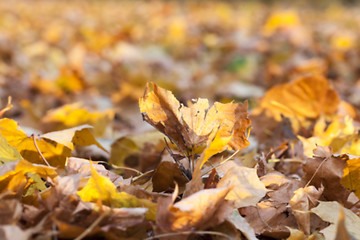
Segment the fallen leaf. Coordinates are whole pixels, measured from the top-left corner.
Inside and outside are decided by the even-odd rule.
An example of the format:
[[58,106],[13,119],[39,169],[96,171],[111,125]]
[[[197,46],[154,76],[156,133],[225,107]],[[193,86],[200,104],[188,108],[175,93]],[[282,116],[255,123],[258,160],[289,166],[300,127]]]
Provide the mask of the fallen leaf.
[[[171,141],[175,142],[182,152],[193,151],[194,147],[203,149],[217,136],[218,141],[222,143],[219,151],[224,149],[223,142],[226,148],[236,150],[241,149],[249,145],[246,135],[248,126],[250,125],[250,121],[247,116],[247,103],[234,103],[224,104],[216,102],[211,108],[207,99],[199,99],[187,107],[183,106],[174,96],[171,92],[161,88],[153,83],[148,84],[143,97],[139,99],[140,110],[143,115],[144,120],[152,125],[171,139]],[[221,139],[228,139],[231,138],[228,142]],[[212,151],[212,154],[217,151]]]
[[336,115],[340,102],[339,96],[333,88],[329,84],[327,79],[318,75],[313,76],[309,76],[298,78],[292,82],[279,85],[276,86],[267,91],[262,99],[258,108],[253,110],[253,114],[257,115],[264,111],[268,117],[281,121],[281,115],[290,118],[292,125],[294,127],[297,133],[299,126],[296,124],[305,124],[308,119],[316,119],[322,115],[331,116]]
[[297,189],[294,193],[296,194],[291,198],[291,199],[289,203],[293,213],[297,221],[299,229],[303,231],[306,235],[310,235],[310,215],[309,210],[315,206],[317,204],[318,200],[322,193],[323,189],[321,189],[317,190],[314,186],[308,186],[306,187]]
[[45,164],[44,160],[39,153],[38,149],[40,150],[43,156],[47,161],[50,165],[54,166],[63,167],[65,163],[66,157],[71,157],[71,150],[65,146],[52,140],[39,137],[28,137],[26,134],[18,125],[14,120],[4,118],[0,120],[0,133],[7,141],[11,146],[17,148],[23,158],[34,163]]
[[111,120],[112,120],[114,116],[114,112],[112,110],[100,111],[91,111],[86,108],[80,103],[73,103],[75,104],[70,104],[48,111],[42,120],[48,130],[61,130],[69,128],[76,127],[80,125],[88,124],[94,127],[94,136],[102,136]]
[[341,184],[351,191],[353,191],[358,198],[360,198],[360,158],[353,158],[355,159],[350,159],[346,161],[346,166],[344,167],[343,174],[341,181]]
[[79,126],[63,130],[46,133],[41,135],[42,138],[50,139],[51,140],[61,144],[71,149],[72,150],[74,149],[74,145],[83,146],[95,145],[106,152],[108,151],[97,141],[91,131],[93,127],[89,125],[82,125],[80,126]]
[[18,150],[10,145],[3,136],[0,135],[0,165],[1,165],[7,162],[19,160],[23,159],[21,155]]
[[237,209],[234,209],[232,213],[227,219],[230,222],[249,240],[257,240],[254,230],[246,220],[246,219],[242,217],[239,213]]
[[216,187],[229,187],[233,186],[232,190],[226,195],[226,200],[234,200],[235,207],[239,208],[247,206],[255,206],[265,195],[268,191],[263,184],[259,179],[257,175],[257,170],[253,168],[249,168],[232,164],[224,176],[222,177]]
[[188,180],[187,178],[176,163],[166,161],[162,161],[158,166],[155,171],[152,177],[153,189],[154,192],[160,192],[170,190],[170,189],[175,187],[175,183],[179,185],[180,187],[184,187]]
[[318,146],[314,151],[314,158],[308,158],[303,166],[304,175],[303,180],[308,181],[308,185],[313,185],[318,189],[324,186],[323,197],[331,202],[335,200],[345,204],[350,193],[341,183],[341,180],[343,176],[343,171],[346,165],[346,161],[350,158],[346,155],[333,156],[330,148]]
[[174,204],[172,202],[172,198],[160,198],[158,201],[159,206],[163,206],[159,210],[156,219],[156,223],[162,232],[183,231],[195,229],[205,229],[212,226],[215,226],[225,221],[226,217],[231,213],[233,206],[230,201],[225,200],[225,196],[229,193],[232,187],[227,187],[223,188],[209,189],[202,190]]
[[145,207],[149,210],[145,214],[148,220],[155,220],[155,217],[157,208],[157,204],[154,203],[146,199],[139,199],[131,195],[124,192],[118,192],[115,185],[111,181],[111,180],[101,175],[91,165],[91,176],[86,185],[79,191],[77,193],[83,201],[87,201],[97,203],[101,203],[111,207],[118,207],[116,208],[125,207]]
[[343,220],[341,214],[341,208],[343,209],[345,217],[346,228],[349,234],[356,239],[360,239],[360,232],[359,228],[360,224],[360,218],[350,210],[342,207],[339,203],[334,201],[326,202],[321,201],[317,207],[311,209],[311,213],[312,212],[318,215],[321,219],[325,221],[330,222],[330,226],[320,231],[320,232],[324,234],[326,240],[332,240],[336,239],[337,233],[337,229],[340,228]]

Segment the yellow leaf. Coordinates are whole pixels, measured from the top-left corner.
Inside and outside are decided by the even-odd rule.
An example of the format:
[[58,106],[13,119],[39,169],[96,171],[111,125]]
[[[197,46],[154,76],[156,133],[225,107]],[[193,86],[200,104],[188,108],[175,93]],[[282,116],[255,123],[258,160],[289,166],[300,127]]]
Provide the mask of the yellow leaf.
[[107,152],[107,150],[98,143],[94,137],[91,130],[93,129],[93,127],[89,125],[83,125],[75,127],[59,131],[56,131],[48,133],[41,135],[42,138],[50,139],[51,140],[64,145],[72,150],[74,149],[74,145],[86,146],[93,145],[93,144],[97,146],[101,149]]
[[[11,146],[16,148],[25,159],[33,163],[45,164],[36,147],[34,141],[33,137],[28,137],[26,134],[18,125],[14,120],[3,118],[5,119],[0,119],[0,133],[7,141]],[[35,137],[36,144],[39,149],[44,157],[48,162],[52,166],[64,167],[66,158],[71,156],[71,149],[59,143],[53,141],[49,139],[39,137]]]
[[[5,190],[9,191],[14,194],[18,193],[22,193],[22,190],[26,187],[30,187],[32,183],[38,183],[39,177],[34,177],[35,179],[29,181],[29,177],[36,175],[45,179],[49,177],[53,178],[57,176],[56,169],[54,168],[41,165],[33,164],[25,160],[20,160],[17,164],[14,170],[12,170],[1,176],[0,177],[0,192],[3,192]],[[43,185],[38,185],[34,187],[40,190],[42,190]]]
[[327,79],[317,75],[312,76],[302,77],[291,82],[275,86],[268,91],[260,102],[260,106],[253,112],[256,113],[264,111],[267,115],[272,117],[279,121],[281,120],[281,115],[291,118],[297,118],[298,120],[315,119],[323,115],[332,116],[336,115],[340,102],[339,96],[336,92],[329,84]]
[[289,10],[285,11],[278,11],[271,14],[264,26],[262,31],[265,35],[269,35],[273,34],[276,30],[283,28],[290,28],[295,27],[300,25],[300,22],[297,13],[293,11]]
[[106,128],[114,116],[114,112],[111,110],[103,111],[95,112],[97,111],[92,112],[85,108],[79,103],[72,104],[64,105],[62,107],[48,111],[43,120],[44,123],[50,125],[52,129],[61,130],[85,124],[93,125],[94,129],[94,135],[99,136],[103,135]]
[[120,208],[123,207],[142,207],[149,208],[145,215],[148,220],[154,221],[156,216],[157,204],[154,203],[146,199],[139,199],[136,197],[125,192],[118,192],[115,185],[111,181],[111,180],[99,174],[91,164],[91,176],[84,188],[77,192],[83,201],[87,201],[92,202],[103,204],[112,207]]
[[18,150],[10,145],[3,136],[0,135],[0,165],[1,165],[7,162],[19,160],[23,159],[21,155]]
[[354,191],[355,195],[359,198],[360,198],[360,158],[354,158],[356,159],[351,159],[347,160],[346,165],[344,169],[343,176],[341,182],[341,184],[347,188],[351,191]]

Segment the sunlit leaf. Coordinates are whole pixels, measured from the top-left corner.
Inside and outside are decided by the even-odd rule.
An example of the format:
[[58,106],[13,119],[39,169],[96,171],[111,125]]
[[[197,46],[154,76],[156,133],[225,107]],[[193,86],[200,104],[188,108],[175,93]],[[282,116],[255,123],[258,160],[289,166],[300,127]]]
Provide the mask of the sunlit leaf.
[[[185,152],[189,150],[192,151],[195,147],[199,148],[202,146],[207,147],[216,135],[220,136],[216,139],[223,145],[217,150],[232,149],[241,149],[249,145],[246,134],[246,131],[251,122],[247,117],[247,103],[232,103],[224,104],[216,102],[210,107],[207,99],[199,99],[187,107],[181,105],[171,92],[161,88],[153,83],[148,84],[143,97],[139,99],[140,110],[145,120],[167,136],[178,145],[179,149]],[[228,141],[223,140],[231,138]]]
[[22,158],[22,157],[18,150],[10,145],[3,136],[0,135],[0,165],[2,165],[4,163],[11,161],[21,160]]
[[343,176],[341,182],[341,184],[351,191],[354,191],[355,195],[360,198],[360,158],[353,158],[355,159],[351,159],[347,160],[346,165],[343,172]]
[[131,195],[124,192],[119,192],[116,190],[116,186],[112,183],[110,179],[101,175],[92,167],[91,170],[91,176],[84,188],[83,188],[77,193],[83,201],[87,201],[91,202],[100,203],[107,205],[107,206],[119,208],[124,207],[130,208],[131,207],[144,207],[149,208],[145,215],[150,220],[155,220],[157,206],[158,205],[146,199],[139,199]]

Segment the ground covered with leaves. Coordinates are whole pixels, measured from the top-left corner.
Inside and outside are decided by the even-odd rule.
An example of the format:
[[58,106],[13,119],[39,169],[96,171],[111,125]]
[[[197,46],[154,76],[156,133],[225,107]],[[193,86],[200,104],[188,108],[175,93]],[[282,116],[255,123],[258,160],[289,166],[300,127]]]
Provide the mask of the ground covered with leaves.
[[248,2],[78,1],[0,1],[0,240],[114,239],[238,239],[341,240],[360,239],[360,136],[359,132],[360,82],[360,6],[342,6],[339,1],[328,5],[320,0],[315,7],[302,2],[295,5],[276,3]]

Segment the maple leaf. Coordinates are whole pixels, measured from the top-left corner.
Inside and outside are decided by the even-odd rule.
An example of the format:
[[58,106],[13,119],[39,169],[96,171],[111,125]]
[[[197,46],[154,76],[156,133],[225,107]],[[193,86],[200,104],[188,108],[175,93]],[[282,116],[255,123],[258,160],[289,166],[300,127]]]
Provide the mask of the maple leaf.
[[169,137],[172,141],[176,143],[182,152],[193,151],[195,147],[202,149],[207,146],[215,139],[217,147],[217,151],[212,151],[207,155],[212,155],[226,148],[232,150],[236,150],[244,148],[249,145],[246,135],[246,131],[250,124],[250,121],[247,116],[247,101],[243,104],[239,103],[233,103],[223,104],[216,101],[212,107],[210,107],[207,99],[199,99],[187,107],[181,105],[171,92],[159,87],[154,83],[148,83],[143,97],[139,99],[140,112],[142,113],[144,120]]

